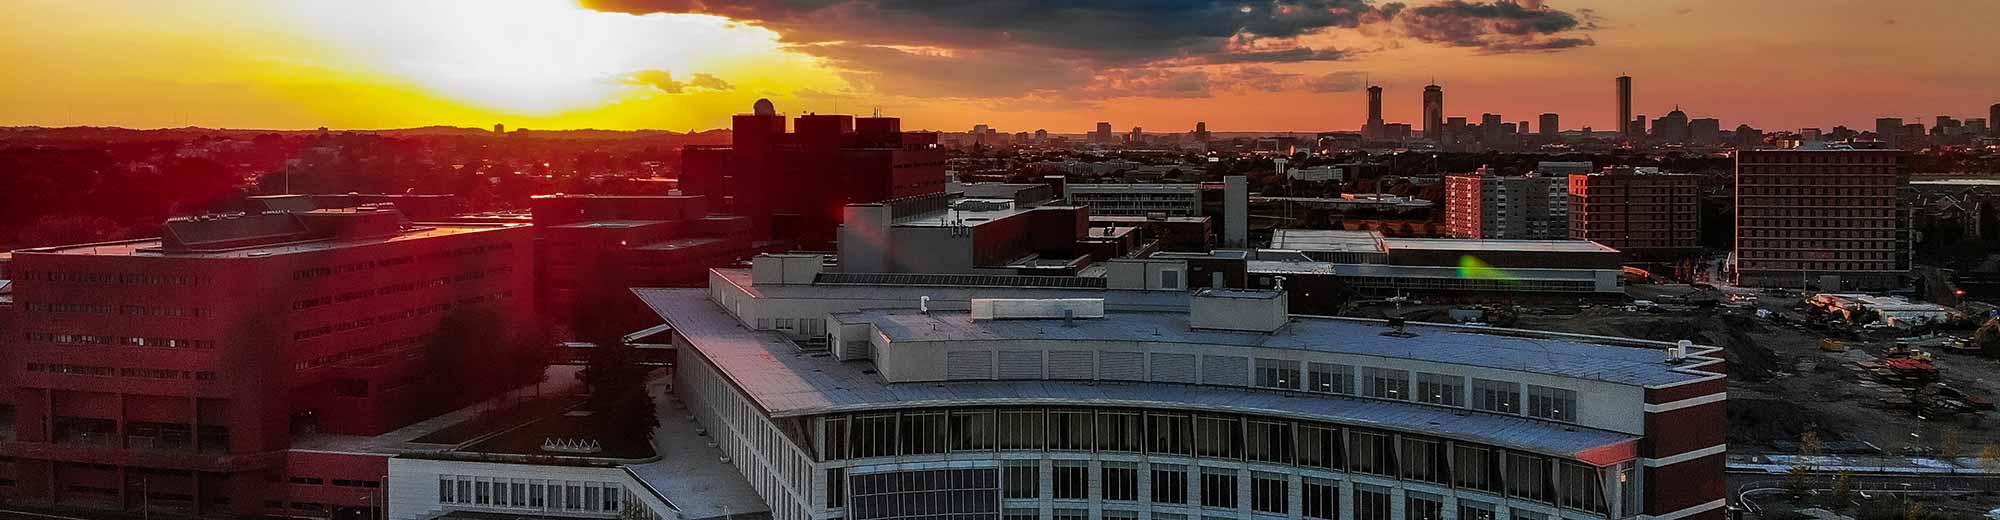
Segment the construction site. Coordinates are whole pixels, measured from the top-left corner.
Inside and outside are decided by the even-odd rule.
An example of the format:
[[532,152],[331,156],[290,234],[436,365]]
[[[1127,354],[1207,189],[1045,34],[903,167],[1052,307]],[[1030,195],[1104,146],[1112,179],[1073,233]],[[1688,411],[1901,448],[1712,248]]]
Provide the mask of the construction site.
[[1733,458],[1799,453],[1799,439],[1810,431],[1819,439],[1819,453],[1868,457],[1975,457],[1991,445],[1990,455],[2000,456],[2000,419],[1992,418],[1994,396],[2000,396],[2000,358],[1985,356],[1973,333],[1994,307],[1971,302],[1948,310],[1952,317],[1901,326],[1866,325],[1884,316],[1847,314],[1811,304],[1812,294],[1718,289],[1685,285],[1634,285],[1627,288],[1633,303],[1615,304],[1443,306],[1408,303],[1359,307],[1351,314],[1372,317],[1401,317],[1411,321],[1454,322],[1667,341],[1684,340],[1723,347],[1729,369],[1729,448]]

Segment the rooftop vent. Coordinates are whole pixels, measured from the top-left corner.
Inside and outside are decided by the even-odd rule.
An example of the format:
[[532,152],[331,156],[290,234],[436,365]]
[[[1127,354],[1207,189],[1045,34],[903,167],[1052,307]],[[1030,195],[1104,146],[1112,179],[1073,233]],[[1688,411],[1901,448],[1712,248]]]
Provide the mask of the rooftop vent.
[[1675,346],[1669,347],[1666,351],[1666,363],[1676,365],[1684,362],[1689,351],[1694,348],[1694,344],[1691,340],[1679,340]]

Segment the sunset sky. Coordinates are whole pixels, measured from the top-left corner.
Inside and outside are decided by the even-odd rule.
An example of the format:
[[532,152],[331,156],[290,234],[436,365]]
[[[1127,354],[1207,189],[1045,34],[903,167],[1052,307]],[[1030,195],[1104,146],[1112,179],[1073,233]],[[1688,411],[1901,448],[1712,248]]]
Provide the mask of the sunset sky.
[[1383,85],[1388,121],[1415,122],[1421,87],[1433,78],[1446,89],[1446,114],[1473,118],[1492,111],[1514,122],[1557,111],[1567,129],[1614,124],[1612,78],[1625,72],[1635,77],[1635,111],[1655,118],[1678,104],[1691,115],[1771,129],[1843,125],[1871,129],[1873,117],[1982,117],[1999,98],[2000,1],[1604,0],[1370,2],[1362,0],[1210,1],[897,0],[12,0],[0,15],[9,31],[0,34],[0,125],[279,128],[392,128],[430,125],[689,130],[721,127],[758,98],[771,98],[783,112],[882,113],[905,118],[905,127],[961,131],[983,122],[1003,131],[1082,132],[1099,120],[1155,132],[1185,131],[1201,120],[1217,131],[1355,130],[1364,119],[1363,81]]

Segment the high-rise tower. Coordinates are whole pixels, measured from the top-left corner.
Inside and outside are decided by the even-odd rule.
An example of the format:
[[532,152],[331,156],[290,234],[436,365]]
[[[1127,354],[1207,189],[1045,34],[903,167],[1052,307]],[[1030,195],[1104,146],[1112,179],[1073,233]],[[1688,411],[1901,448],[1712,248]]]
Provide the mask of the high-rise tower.
[[1424,138],[1434,140],[1441,140],[1443,136],[1444,119],[1443,110],[1444,96],[1441,87],[1433,83],[1425,87],[1422,99],[1422,106],[1424,122]]
[[1617,111],[1618,109],[1620,136],[1631,137],[1630,122],[1633,117],[1631,105],[1632,86],[1631,77],[1622,75],[1616,78],[1617,100]]
[[1363,128],[1364,137],[1370,139],[1380,139],[1384,137],[1382,131],[1384,124],[1382,113],[1382,95],[1383,89],[1379,86],[1372,86],[1367,87],[1368,117]]

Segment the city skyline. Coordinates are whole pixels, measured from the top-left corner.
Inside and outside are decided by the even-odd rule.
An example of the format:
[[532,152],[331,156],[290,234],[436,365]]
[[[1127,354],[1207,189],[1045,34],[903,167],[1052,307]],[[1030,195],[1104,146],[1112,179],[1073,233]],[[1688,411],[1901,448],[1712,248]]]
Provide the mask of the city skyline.
[[[1801,11],[1781,5],[1697,1],[1639,4],[1595,1],[1441,2],[1286,1],[1266,6],[1206,3],[1128,11],[1116,6],[1078,6],[1073,22],[1038,11],[1012,14],[987,4],[912,9],[860,0],[829,2],[826,7],[631,0],[523,0],[498,4],[459,2],[259,2],[202,0],[166,8],[30,1],[5,14],[20,30],[0,39],[0,53],[18,68],[0,87],[13,102],[0,109],[0,125],[371,129],[429,126],[707,130],[726,127],[728,117],[756,98],[770,98],[792,113],[867,113],[877,108],[914,128],[954,130],[982,124],[1008,131],[1085,132],[1096,121],[1179,132],[1205,120],[1215,132],[1359,130],[1366,118],[1362,88],[1384,86],[1384,120],[1420,128],[1420,91],[1434,80],[1452,95],[1445,116],[1562,114],[1568,129],[1616,130],[1611,77],[1635,77],[1634,113],[1656,117],[1674,107],[1764,129],[1869,127],[1875,118],[1980,117],[1999,96],[2000,70],[1962,66],[1967,50],[2000,46],[1977,22],[2000,15],[2000,5],[1905,4],[1892,11],[1862,7]],[[1894,51],[1870,42],[1897,40]]]

